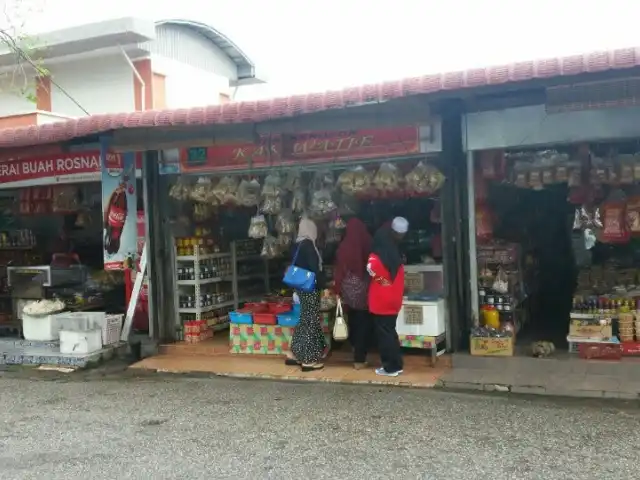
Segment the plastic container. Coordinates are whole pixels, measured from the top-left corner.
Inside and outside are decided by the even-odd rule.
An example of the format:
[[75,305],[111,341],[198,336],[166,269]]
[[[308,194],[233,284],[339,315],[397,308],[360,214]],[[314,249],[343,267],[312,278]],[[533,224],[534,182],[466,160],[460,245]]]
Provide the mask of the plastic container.
[[500,318],[498,310],[493,306],[487,305],[484,306],[482,311],[483,315],[484,325],[496,329],[500,329]]
[[98,351],[102,349],[102,329],[92,329],[94,330],[82,331],[67,331],[63,330],[59,332],[60,336],[60,352],[63,354],[77,354],[86,355]]
[[106,312],[64,312],[55,315],[55,321],[57,324],[57,328],[60,332],[62,330],[69,331],[81,331],[92,330],[98,328],[102,329],[105,324]]
[[249,312],[245,312],[238,311],[229,313],[230,323],[235,324],[253,324],[253,315]]
[[59,336],[59,330],[55,315],[33,316],[27,314],[23,312],[22,317],[23,333],[25,340],[41,342],[58,340]]
[[296,327],[299,322],[299,316],[290,314],[281,314],[277,316],[277,324],[284,327]]
[[263,325],[277,325],[277,318],[275,314],[269,313],[254,313],[253,320],[254,324]]

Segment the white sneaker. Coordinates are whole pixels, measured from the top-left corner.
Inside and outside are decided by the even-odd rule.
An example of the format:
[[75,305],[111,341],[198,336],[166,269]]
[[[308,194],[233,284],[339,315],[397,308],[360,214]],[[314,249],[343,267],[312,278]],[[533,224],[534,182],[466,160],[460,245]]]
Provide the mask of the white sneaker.
[[377,375],[382,376],[392,377],[396,377],[403,373],[403,369],[395,372],[387,372],[385,369],[381,367],[376,369],[375,372]]

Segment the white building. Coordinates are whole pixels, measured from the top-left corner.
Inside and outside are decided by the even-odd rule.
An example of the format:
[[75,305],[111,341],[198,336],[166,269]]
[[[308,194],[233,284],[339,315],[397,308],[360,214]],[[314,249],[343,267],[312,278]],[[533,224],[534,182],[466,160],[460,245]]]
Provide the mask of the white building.
[[[233,42],[210,26],[197,22],[185,20],[170,20],[155,22],[134,18],[124,18],[69,28],[40,35],[34,41],[44,47],[34,54],[49,73],[48,77],[38,78],[35,70],[28,65],[16,66],[16,56],[7,49],[0,51],[0,128],[6,128],[48,123],[72,117],[150,109],[185,108],[202,105],[223,103],[233,98],[238,87],[264,82],[256,77],[254,64]],[[19,91],[27,89],[26,95]]]

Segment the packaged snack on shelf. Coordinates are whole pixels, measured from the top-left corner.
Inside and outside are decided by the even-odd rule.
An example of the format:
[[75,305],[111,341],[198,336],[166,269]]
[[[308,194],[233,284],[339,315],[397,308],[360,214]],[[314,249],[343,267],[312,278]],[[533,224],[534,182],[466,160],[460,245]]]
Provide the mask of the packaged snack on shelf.
[[621,185],[629,185],[633,184],[634,180],[634,171],[635,159],[634,155],[619,155],[617,159],[619,180]]
[[[53,197],[52,212],[74,212],[78,210],[79,206],[78,189],[72,185],[60,185],[52,188],[52,193]],[[48,200],[44,198],[41,200]]]
[[361,166],[356,167],[342,172],[338,178],[337,185],[340,189],[343,192],[350,195],[363,195],[370,192],[372,180],[372,174]]
[[211,179],[208,177],[199,177],[195,184],[192,188],[190,192],[190,199],[197,203],[210,203],[212,198],[216,198],[213,192],[213,187]]
[[282,195],[283,191],[282,179],[279,173],[271,173],[267,175],[264,181],[264,184],[261,192],[263,197],[271,197],[278,196]]

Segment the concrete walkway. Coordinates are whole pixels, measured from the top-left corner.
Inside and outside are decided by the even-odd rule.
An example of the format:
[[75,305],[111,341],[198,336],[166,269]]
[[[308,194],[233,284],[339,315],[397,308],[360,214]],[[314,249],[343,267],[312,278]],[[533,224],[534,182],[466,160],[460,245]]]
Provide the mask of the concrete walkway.
[[523,357],[501,358],[485,358],[459,354],[453,356],[453,368],[439,379],[437,386],[449,389],[491,391],[574,397],[603,398],[614,398],[628,400],[640,400],[640,363],[635,359],[624,360],[620,362],[612,361],[589,361],[567,356],[561,356],[545,359],[538,359]]

